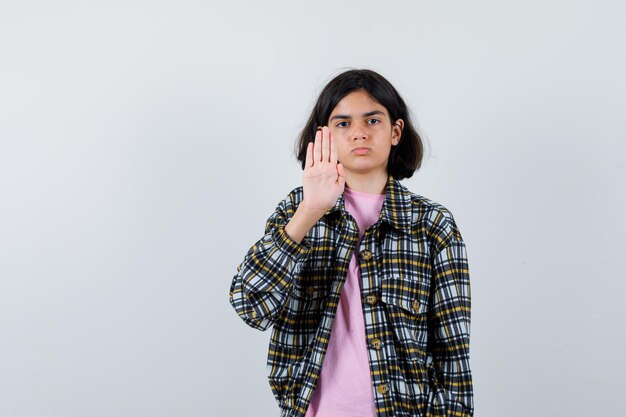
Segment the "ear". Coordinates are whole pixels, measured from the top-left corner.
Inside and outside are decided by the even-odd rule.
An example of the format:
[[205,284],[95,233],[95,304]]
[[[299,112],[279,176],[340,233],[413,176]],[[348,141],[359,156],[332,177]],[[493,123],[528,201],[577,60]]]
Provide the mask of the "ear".
[[395,146],[399,143],[404,125],[404,121],[401,119],[397,119],[394,123],[392,127],[392,145]]

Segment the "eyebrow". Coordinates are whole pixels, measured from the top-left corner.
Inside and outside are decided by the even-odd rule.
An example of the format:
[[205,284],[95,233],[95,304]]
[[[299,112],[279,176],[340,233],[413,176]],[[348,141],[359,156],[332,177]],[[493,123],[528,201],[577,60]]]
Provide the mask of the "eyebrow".
[[[377,110],[373,111],[367,112],[362,115],[364,117],[368,117],[374,115],[385,115],[385,113],[379,110]],[[335,119],[351,119],[351,115],[336,115],[330,118],[331,121]]]

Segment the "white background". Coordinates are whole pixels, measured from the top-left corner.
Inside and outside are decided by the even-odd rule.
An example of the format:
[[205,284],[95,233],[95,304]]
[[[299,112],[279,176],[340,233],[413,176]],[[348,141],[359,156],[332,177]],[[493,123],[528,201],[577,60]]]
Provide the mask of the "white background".
[[227,302],[231,279],[249,247],[262,236],[265,220],[291,189],[301,184],[301,170],[292,153],[293,143],[323,85],[347,68],[372,68],[388,78],[406,99],[427,142],[425,166],[403,184],[451,210],[466,242],[472,281],[471,363],[474,376],[476,417],[617,415],[624,411],[625,325],[626,100],[625,7],[622,1],[317,1],[313,2],[107,1],[0,1],[0,417],[278,416],[278,410],[265,375],[268,334],[248,328]]

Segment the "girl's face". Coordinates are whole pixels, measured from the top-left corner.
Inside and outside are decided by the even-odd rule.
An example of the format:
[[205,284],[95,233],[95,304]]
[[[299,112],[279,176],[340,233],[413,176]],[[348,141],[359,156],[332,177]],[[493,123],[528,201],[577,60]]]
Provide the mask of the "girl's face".
[[345,96],[336,106],[331,113],[328,122],[331,137],[336,143],[338,161],[342,163],[347,175],[352,174],[362,175],[367,174],[387,175],[387,165],[391,147],[398,144],[404,121],[399,118],[394,125],[385,107],[378,103],[365,90],[356,90]]

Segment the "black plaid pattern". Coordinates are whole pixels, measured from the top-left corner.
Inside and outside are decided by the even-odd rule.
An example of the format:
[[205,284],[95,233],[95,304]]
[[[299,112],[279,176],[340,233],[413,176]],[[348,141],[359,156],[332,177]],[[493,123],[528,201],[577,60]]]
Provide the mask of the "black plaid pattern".
[[281,417],[304,417],[320,373],[342,287],[347,275],[351,255],[357,250],[361,277],[366,340],[380,339],[382,344],[378,349],[368,346],[372,385],[378,417],[404,416],[463,417],[473,416],[473,387],[469,361],[470,315],[471,306],[468,262],[464,242],[450,211],[440,204],[411,192],[390,175],[386,187],[386,195],[378,221],[367,229],[359,247],[355,247],[358,239],[357,223],[345,209],[343,196],[313,227],[301,243],[294,242],[283,230],[304,197],[302,186],[292,190],[267,220],[264,236],[251,247],[238,267],[230,288],[229,300],[236,312],[249,326],[261,330],[272,328],[267,360],[268,381],[281,410]]

